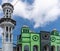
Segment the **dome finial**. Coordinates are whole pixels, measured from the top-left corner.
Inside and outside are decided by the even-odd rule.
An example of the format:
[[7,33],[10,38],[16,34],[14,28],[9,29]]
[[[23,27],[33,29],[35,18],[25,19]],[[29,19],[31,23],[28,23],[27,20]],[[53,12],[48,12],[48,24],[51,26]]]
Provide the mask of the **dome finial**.
[[52,29],[55,30],[56,30],[56,28]]

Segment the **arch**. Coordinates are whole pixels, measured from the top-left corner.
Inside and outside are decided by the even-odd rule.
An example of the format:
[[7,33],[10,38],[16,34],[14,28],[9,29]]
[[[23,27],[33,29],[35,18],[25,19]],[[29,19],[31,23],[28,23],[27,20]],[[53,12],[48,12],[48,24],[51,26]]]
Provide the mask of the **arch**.
[[38,51],[38,46],[36,45],[33,46],[33,51]]
[[24,46],[24,51],[29,51],[29,46],[27,45]]
[[44,48],[44,51],[49,51],[49,47],[50,46],[46,45],[42,48]]
[[51,46],[51,51],[55,51],[55,46]]

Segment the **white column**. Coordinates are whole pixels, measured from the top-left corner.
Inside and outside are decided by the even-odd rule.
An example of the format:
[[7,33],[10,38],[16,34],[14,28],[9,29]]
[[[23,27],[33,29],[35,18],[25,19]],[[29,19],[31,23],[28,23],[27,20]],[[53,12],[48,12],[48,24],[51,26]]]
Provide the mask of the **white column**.
[[6,26],[4,26],[3,34],[5,35],[2,35],[2,51],[4,51],[5,45],[4,45],[6,42]]
[[10,27],[8,27],[8,41],[10,44]]
[[6,29],[6,25],[4,28],[4,42],[2,43],[6,43],[6,32],[7,34]]
[[11,41],[13,44],[13,38],[12,31],[12,27],[11,29]]
[[12,26],[11,28],[11,39],[12,47],[12,51],[13,51],[13,37],[12,30]]
[[3,51],[3,46],[4,48],[3,44],[4,40],[4,34],[3,36],[4,32],[2,35],[2,51]]

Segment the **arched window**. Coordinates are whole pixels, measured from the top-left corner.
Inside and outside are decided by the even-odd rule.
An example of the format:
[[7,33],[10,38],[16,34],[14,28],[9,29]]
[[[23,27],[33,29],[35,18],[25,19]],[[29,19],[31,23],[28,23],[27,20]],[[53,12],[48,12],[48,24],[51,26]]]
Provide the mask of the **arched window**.
[[6,41],[8,41],[8,34],[6,34]]
[[27,45],[24,46],[24,51],[29,51],[29,46]]
[[44,51],[49,51],[49,46],[47,45],[44,46]]
[[38,46],[36,45],[33,46],[33,51],[38,51]]
[[51,51],[55,51],[55,46],[51,46]]
[[6,31],[8,31],[8,27],[6,27]]
[[11,41],[11,37],[12,35],[10,33],[10,43]]

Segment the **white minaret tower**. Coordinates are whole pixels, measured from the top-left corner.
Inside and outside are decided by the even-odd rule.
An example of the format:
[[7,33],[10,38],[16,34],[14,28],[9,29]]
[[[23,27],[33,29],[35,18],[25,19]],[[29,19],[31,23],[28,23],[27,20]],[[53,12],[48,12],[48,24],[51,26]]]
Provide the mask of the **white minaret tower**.
[[3,29],[2,40],[2,51],[13,51],[13,36],[12,31],[14,28],[16,24],[16,23],[17,22],[12,19],[11,18],[14,8],[13,7],[10,3],[4,3],[2,6],[4,14],[4,17],[0,19],[0,25]]

